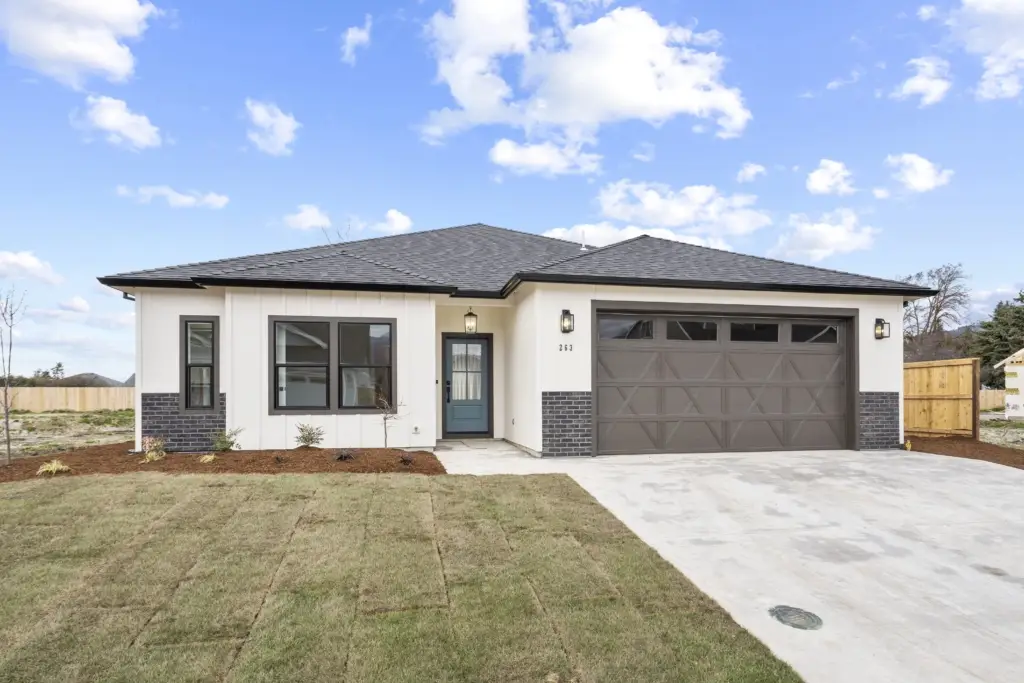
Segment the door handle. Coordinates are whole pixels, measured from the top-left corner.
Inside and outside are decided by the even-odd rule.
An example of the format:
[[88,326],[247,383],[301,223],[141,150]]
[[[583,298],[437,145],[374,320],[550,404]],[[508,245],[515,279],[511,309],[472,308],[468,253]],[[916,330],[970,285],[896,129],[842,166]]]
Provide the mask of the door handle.
[[446,381],[446,403],[450,403],[451,401],[451,383],[450,381]]

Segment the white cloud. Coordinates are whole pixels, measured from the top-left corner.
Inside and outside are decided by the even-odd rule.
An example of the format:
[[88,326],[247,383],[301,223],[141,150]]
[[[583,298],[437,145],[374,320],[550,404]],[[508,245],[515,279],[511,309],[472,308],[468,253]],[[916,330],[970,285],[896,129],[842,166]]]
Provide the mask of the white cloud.
[[87,310],[78,310],[66,307],[70,302],[66,302],[58,305],[57,309],[47,309],[29,308],[26,313],[27,317],[37,323],[60,322],[76,324],[106,330],[116,330],[132,328],[135,323],[135,314],[131,311],[120,313],[94,313]]
[[826,89],[831,90],[836,90],[849,85],[855,84],[863,77],[864,73],[863,69],[859,67],[854,67],[847,78],[836,78],[826,84]]
[[910,153],[906,153],[898,155],[888,155],[885,163],[894,170],[892,177],[899,182],[909,191],[919,193],[927,192],[948,184],[954,175],[954,171],[942,168],[938,165],[919,155]]
[[967,53],[981,56],[984,72],[974,94],[979,100],[1010,99],[1018,97],[1022,91],[1022,74],[1024,70],[1024,0],[961,0],[961,6],[951,13],[947,22],[955,40],[962,44]]
[[49,284],[59,284],[64,280],[61,276],[55,273],[50,263],[41,260],[30,251],[13,252],[9,251],[0,251],[0,278],[9,279],[33,279]]
[[879,187],[875,187],[872,191],[873,196],[877,199],[885,199],[889,198],[891,194],[889,190],[885,188]]
[[809,174],[806,183],[807,190],[813,194],[825,194],[846,195],[853,194],[855,190],[852,184],[852,174],[842,162],[822,158],[818,168]]
[[86,97],[86,110],[84,119],[79,122],[84,128],[100,131],[106,134],[106,140],[111,144],[136,151],[161,146],[162,140],[159,128],[151,123],[145,115],[132,112],[124,101],[105,96],[91,96]]
[[601,155],[583,152],[581,143],[570,143],[560,146],[551,141],[534,144],[520,144],[508,139],[501,139],[490,149],[490,160],[495,164],[501,166],[518,175],[525,175],[534,173],[550,176],[569,174],[592,174],[600,171]]
[[889,96],[895,99],[905,99],[916,96],[920,97],[920,107],[926,107],[940,102],[947,94],[952,84],[949,62],[941,58],[932,56],[927,56],[909,60],[906,64],[916,72],[892,92]]
[[391,209],[386,212],[384,222],[373,224],[372,228],[376,231],[394,235],[407,232],[413,227],[413,221],[406,215],[395,209]]
[[725,241],[717,237],[703,237],[678,233],[665,228],[644,228],[633,226],[618,227],[608,221],[595,224],[582,224],[567,228],[558,228],[546,231],[545,236],[581,243],[594,247],[600,247],[644,235],[702,246],[706,246],[719,249],[730,250],[731,248]]
[[331,227],[331,221],[328,215],[316,205],[308,204],[300,204],[296,213],[284,216],[284,222],[288,227],[299,230],[324,229]]
[[743,165],[736,178],[737,182],[742,183],[751,182],[756,179],[759,175],[766,175],[767,171],[765,167],[762,165],[750,162],[748,162]]
[[88,75],[97,74],[113,82],[123,82],[133,74],[135,63],[134,57],[126,41],[141,38],[147,28],[149,19],[161,13],[153,4],[136,0],[3,0],[0,4],[0,38],[14,57],[31,68],[71,87],[81,88]]
[[[438,142],[447,136],[481,124],[503,124],[523,129],[532,142],[556,135],[556,142],[592,137],[602,125],[623,120],[643,120],[655,126],[683,114],[718,122],[720,137],[735,137],[741,133],[751,117],[739,90],[722,83],[725,59],[706,48],[721,38],[716,32],[701,33],[673,24],[662,25],[639,7],[617,8],[590,22],[585,17],[609,4],[603,0],[547,1],[543,5],[555,15],[555,26],[546,26],[539,15],[531,16],[528,0],[454,0],[451,13],[437,12],[428,27],[438,65],[438,79],[448,86],[456,106],[431,112],[421,131],[428,142]],[[521,64],[521,70],[515,80],[504,77]]]
[[171,208],[199,208],[222,209],[230,202],[229,197],[212,192],[204,193],[192,190],[182,193],[168,186],[142,186],[136,190],[123,186],[118,186],[116,191],[119,196],[128,197],[136,197],[139,203],[148,204],[155,198],[164,198]]
[[921,5],[917,11],[917,17],[922,21],[929,21],[937,17],[938,11],[937,7],[933,5]]
[[356,48],[369,46],[371,41],[372,16],[368,14],[365,18],[364,26],[361,27],[357,26],[349,27],[342,36],[342,61],[350,65],[355,65],[356,61]]
[[638,161],[645,163],[652,162],[655,158],[656,149],[654,145],[648,142],[644,142],[639,144],[631,153],[632,158]]
[[1015,285],[1003,285],[991,289],[972,291],[971,296],[971,307],[974,319],[986,319],[990,317],[996,305],[1001,302],[1014,300],[1024,289],[1024,281]]
[[91,308],[88,302],[80,296],[75,295],[69,300],[58,304],[59,309],[66,311],[81,313],[88,313]]
[[289,156],[292,152],[290,146],[295,140],[297,131],[302,125],[290,114],[284,113],[276,104],[248,99],[245,102],[252,126],[247,132],[248,139],[261,151],[274,156]]
[[773,257],[805,260],[816,262],[834,255],[869,249],[879,231],[872,227],[860,224],[859,216],[851,209],[841,209],[825,214],[816,221],[802,214],[791,215],[789,221],[791,231],[780,237],[777,243],[769,252],[769,256]]
[[757,200],[756,196],[739,194],[728,196],[722,194],[713,186],[688,186],[676,191],[664,184],[636,182],[626,179],[606,185],[599,193],[598,199],[604,217],[647,226],[684,229],[689,235],[704,234],[719,236],[749,234],[772,223],[768,214],[753,207]]

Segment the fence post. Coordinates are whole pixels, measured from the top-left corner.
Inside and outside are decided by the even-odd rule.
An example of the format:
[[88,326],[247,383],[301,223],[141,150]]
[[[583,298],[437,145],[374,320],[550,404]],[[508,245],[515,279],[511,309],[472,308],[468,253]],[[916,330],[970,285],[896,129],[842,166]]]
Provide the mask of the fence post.
[[981,383],[980,379],[981,371],[979,358],[972,359],[972,370],[973,374],[972,381],[973,403],[973,438],[980,441],[980,428],[981,424],[980,415],[980,399]]

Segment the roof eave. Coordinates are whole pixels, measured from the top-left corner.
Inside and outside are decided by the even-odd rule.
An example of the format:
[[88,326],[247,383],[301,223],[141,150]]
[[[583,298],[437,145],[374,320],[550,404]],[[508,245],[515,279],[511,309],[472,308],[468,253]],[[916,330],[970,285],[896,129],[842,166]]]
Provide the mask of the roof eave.
[[829,285],[807,285],[792,283],[738,283],[734,282],[658,279],[627,277],[553,274],[533,272],[523,272],[515,275],[503,289],[503,295],[508,296],[521,282],[541,282],[575,284],[638,286],[668,288],[788,292],[811,293],[883,295],[889,296],[924,297],[934,296],[937,291],[913,287],[902,288],[898,287],[885,288],[881,287],[853,287]]
[[208,277],[193,277],[192,282],[199,286],[238,287],[321,290],[392,292],[421,293],[435,293],[452,294],[457,290],[453,287],[437,284],[429,284],[419,285],[415,284],[330,282],[298,280],[259,279]]
[[202,287],[191,280],[167,280],[143,278],[115,276],[97,278],[98,282],[103,285],[114,288],[127,287],[173,288],[186,289],[201,289]]

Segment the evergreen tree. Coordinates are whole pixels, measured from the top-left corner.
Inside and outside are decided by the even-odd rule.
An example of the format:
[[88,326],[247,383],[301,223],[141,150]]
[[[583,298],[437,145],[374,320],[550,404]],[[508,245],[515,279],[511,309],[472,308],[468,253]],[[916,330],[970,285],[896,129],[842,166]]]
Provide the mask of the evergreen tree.
[[1024,347],[1024,290],[1014,300],[1001,302],[996,307],[990,320],[982,322],[979,327],[971,336],[969,349],[971,354],[980,358],[982,366],[982,382],[987,386],[995,388],[1005,388],[1005,378],[1003,368],[995,369],[994,365]]

